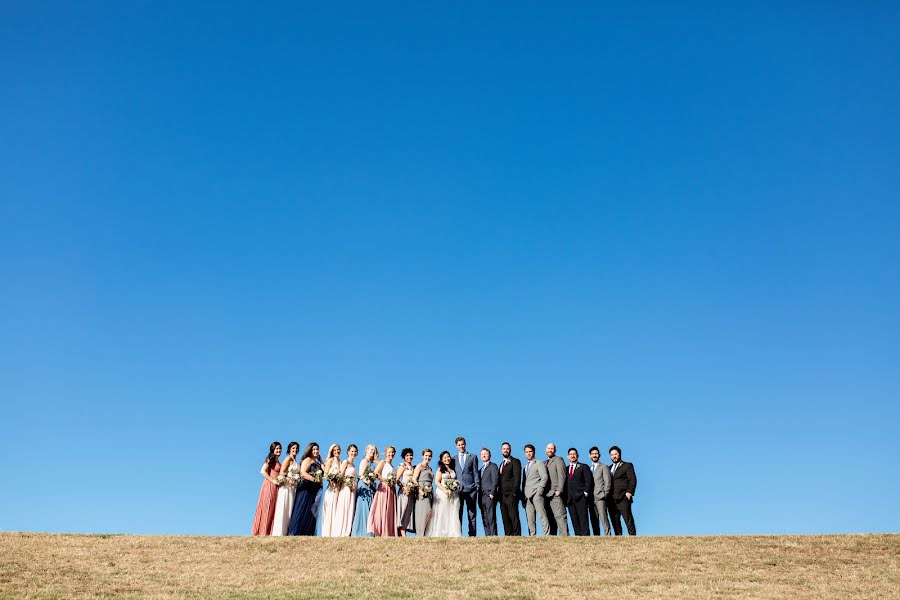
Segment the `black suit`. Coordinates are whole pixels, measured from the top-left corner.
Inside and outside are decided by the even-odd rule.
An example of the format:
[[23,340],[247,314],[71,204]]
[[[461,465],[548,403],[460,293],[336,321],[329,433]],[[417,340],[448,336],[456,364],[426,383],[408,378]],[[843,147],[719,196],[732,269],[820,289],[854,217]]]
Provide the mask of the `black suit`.
[[573,469],[571,464],[567,466],[566,471],[568,491],[567,504],[575,536],[583,536],[590,535],[589,530],[587,500],[593,500],[593,477],[587,465],[578,462]]
[[501,503],[501,513],[504,529],[504,536],[521,536],[518,501],[521,485],[521,463],[518,458],[510,457],[508,465],[501,461],[499,471],[500,489],[502,498]]
[[607,505],[611,524],[615,535],[623,535],[620,516],[624,519],[629,535],[636,535],[636,528],[632,513],[631,507],[633,500],[629,500],[626,496],[626,491],[633,496],[635,493],[637,481],[635,472],[632,463],[620,461],[611,467],[612,475],[612,490]]
[[498,467],[494,463],[488,462],[482,466],[481,471],[479,497],[479,502],[481,509],[485,536],[495,536],[498,534],[496,521],[496,506],[500,497],[500,477]]

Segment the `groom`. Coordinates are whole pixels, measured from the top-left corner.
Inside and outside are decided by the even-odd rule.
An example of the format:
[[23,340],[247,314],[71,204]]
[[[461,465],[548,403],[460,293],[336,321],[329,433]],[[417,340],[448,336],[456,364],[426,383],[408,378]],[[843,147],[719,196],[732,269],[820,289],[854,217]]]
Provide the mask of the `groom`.
[[476,536],[477,498],[480,487],[480,476],[476,458],[466,451],[466,442],[465,437],[456,437],[456,444],[458,451],[456,458],[452,459],[451,467],[455,472],[461,486],[459,493],[460,502],[459,515],[461,523],[463,518],[463,505],[465,505],[468,518],[468,535],[472,537]]

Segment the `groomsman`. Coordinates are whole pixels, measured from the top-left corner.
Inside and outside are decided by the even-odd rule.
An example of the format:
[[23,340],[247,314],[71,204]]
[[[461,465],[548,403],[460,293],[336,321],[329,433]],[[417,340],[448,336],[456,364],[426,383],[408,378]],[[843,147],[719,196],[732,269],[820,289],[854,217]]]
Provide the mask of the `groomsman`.
[[498,467],[490,461],[491,453],[489,449],[483,447],[480,453],[482,464],[479,472],[480,478],[480,503],[485,536],[497,536],[496,511],[496,506],[500,496],[500,481]]
[[622,535],[622,528],[620,517],[624,519],[629,535],[636,535],[636,527],[632,513],[632,505],[637,483],[636,475],[632,464],[621,460],[621,451],[618,446],[612,446],[609,451],[612,464],[611,470],[612,480],[612,487],[611,498],[607,502],[612,528],[617,536]]
[[544,491],[548,482],[546,467],[543,463],[535,459],[535,447],[528,443],[524,448],[526,462],[523,472],[523,492],[522,503],[526,510],[527,521],[529,536],[536,536],[536,513],[540,520],[542,529],[542,535],[547,535],[549,526],[545,510]]
[[459,517],[462,525],[463,519],[463,507],[465,506],[468,518],[468,535],[473,538],[476,534],[477,500],[480,483],[479,469],[474,456],[466,451],[466,442],[465,437],[456,437],[456,445],[458,449],[458,454],[456,458],[451,460],[451,465],[461,485],[459,492],[460,505],[459,510]]
[[568,455],[570,463],[567,470],[568,484],[568,503],[570,517],[573,525],[574,535],[579,536],[585,536],[590,535],[588,523],[587,508],[588,502],[593,500],[593,479],[587,465],[578,462],[578,451],[574,448],[569,448]]
[[[611,475],[609,467],[600,461],[600,452],[597,446],[590,448],[589,454],[591,461],[590,468],[592,472],[594,483],[594,493],[593,502],[588,502],[590,524],[594,535],[610,535],[610,526],[607,514],[606,500],[611,490]],[[600,527],[602,521],[602,531]]]
[[556,455],[556,447],[554,443],[548,443],[545,450],[547,457],[545,464],[548,472],[549,484],[545,494],[545,511],[549,520],[549,535],[568,536],[568,525],[566,517],[566,487],[567,483],[565,463],[562,458]]
[[521,465],[520,460],[511,456],[511,447],[508,442],[504,442],[501,447],[503,459],[499,467],[499,472],[501,495],[501,505],[500,510],[504,528],[504,535],[509,536],[521,536],[521,531],[518,504],[518,498],[521,487]]

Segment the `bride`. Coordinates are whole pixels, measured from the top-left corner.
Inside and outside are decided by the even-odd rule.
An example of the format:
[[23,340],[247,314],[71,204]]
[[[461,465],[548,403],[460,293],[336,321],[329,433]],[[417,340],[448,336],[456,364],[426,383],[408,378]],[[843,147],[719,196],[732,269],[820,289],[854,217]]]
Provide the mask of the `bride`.
[[440,455],[438,469],[434,481],[432,515],[424,536],[433,537],[461,537],[460,502],[458,492],[449,493],[445,485],[447,481],[456,479],[456,473],[450,468],[451,456],[448,451],[443,451]]

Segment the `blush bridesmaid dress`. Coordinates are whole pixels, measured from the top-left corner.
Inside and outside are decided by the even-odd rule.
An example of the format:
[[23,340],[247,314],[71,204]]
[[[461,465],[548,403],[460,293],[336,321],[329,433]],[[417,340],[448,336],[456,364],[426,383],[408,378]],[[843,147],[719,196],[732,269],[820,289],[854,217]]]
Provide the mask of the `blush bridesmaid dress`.
[[[271,534],[273,526],[278,493],[278,487],[266,479],[262,484],[252,528],[252,536],[267,536]],[[277,477],[281,466],[280,462],[276,460],[275,465],[266,472],[270,477]]]

